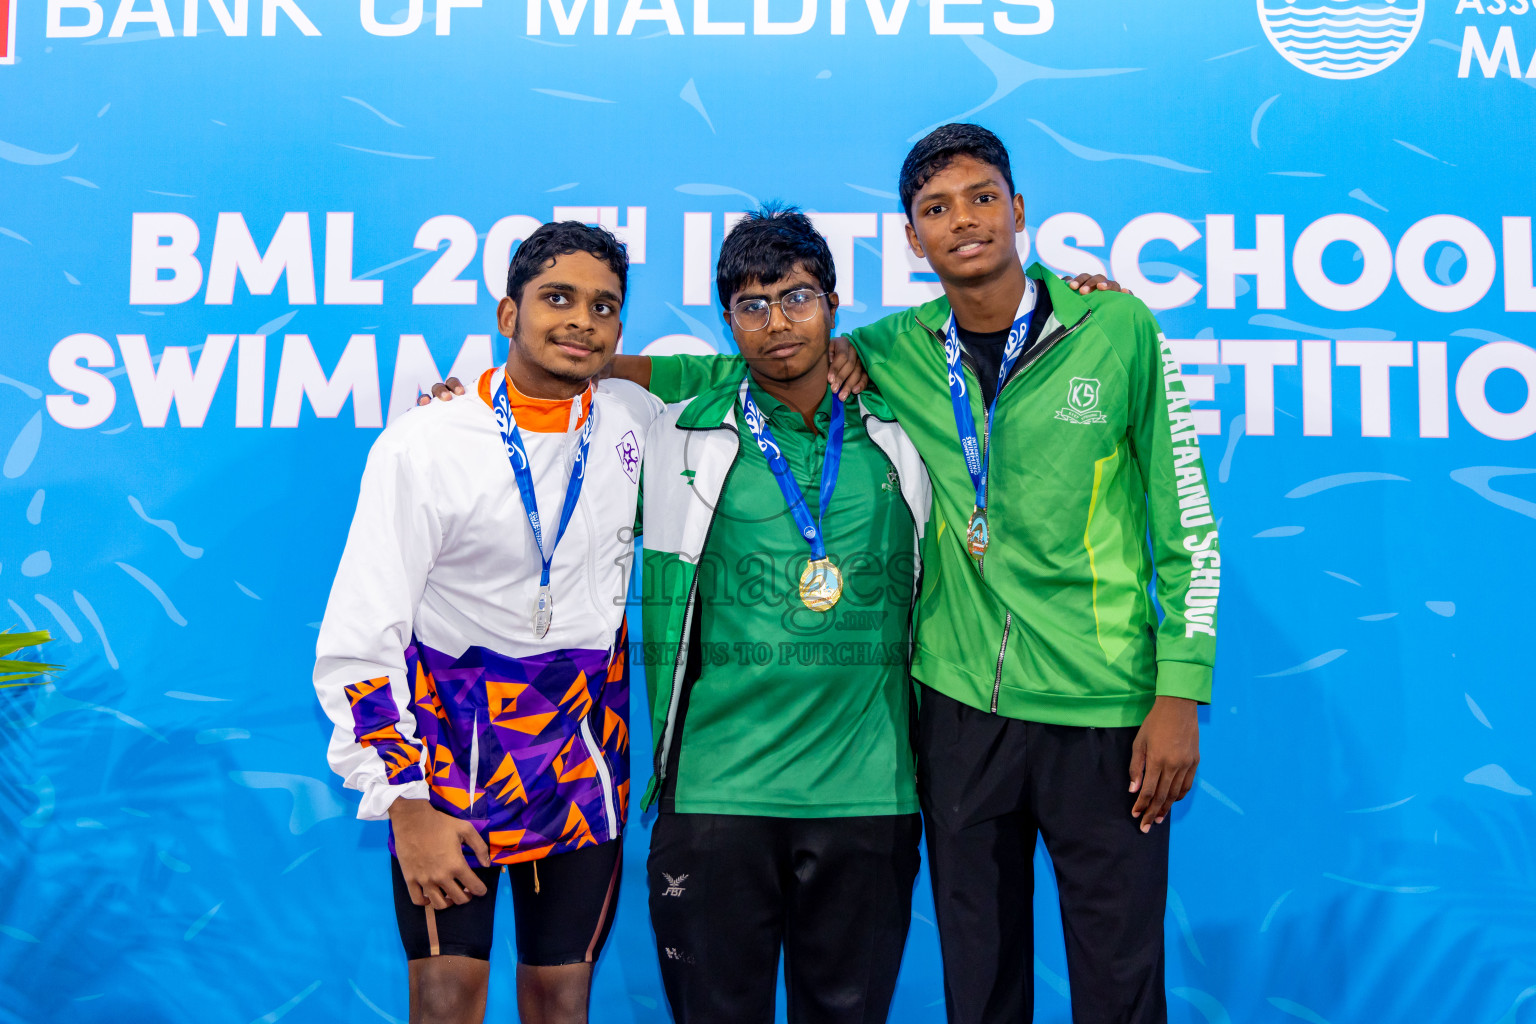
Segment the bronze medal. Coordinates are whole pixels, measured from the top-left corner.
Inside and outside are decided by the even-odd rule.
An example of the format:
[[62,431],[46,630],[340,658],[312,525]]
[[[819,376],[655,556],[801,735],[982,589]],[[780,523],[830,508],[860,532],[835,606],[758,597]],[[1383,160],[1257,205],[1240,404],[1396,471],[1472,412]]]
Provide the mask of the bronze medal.
[[985,509],[978,507],[973,510],[969,522],[967,532],[967,548],[973,558],[980,559],[985,553],[989,543],[989,528]]

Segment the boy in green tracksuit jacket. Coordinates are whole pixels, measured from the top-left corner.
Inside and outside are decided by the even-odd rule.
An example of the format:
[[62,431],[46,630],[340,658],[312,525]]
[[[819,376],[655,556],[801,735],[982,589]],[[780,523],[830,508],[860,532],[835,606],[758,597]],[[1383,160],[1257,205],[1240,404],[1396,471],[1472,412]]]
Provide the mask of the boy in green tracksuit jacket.
[[[1057,873],[1075,1021],[1164,1022],[1163,929],[1168,857],[1167,811],[1192,786],[1198,757],[1197,704],[1210,702],[1219,566],[1217,531],[1180,369],[1148,308],[1134,297],[1109,291],[1082,298],[1036,265],[1024,275],[1012,250],[1025,215],[1001,141],[976,125],[948,125],[917,142],[904,162],[900,184],[910,243],[940,277],[945,297],[854,332],[851,341],[928,465],[935,493],[913,671],[924,687],[916,750],[951,1022],[1028,1020],[1032,1009],[1032,858],[1038,830]],[[964,454],[961,405],[967,404],[986,457],[979,488]]]
[[[946,125],[916,143],[903,165],[900,184],[911,246],[938,274],[946,296],[852,332],[851,343],[928,468],[935,496],[925,537],[912,675],[923,685],[915,752],[944,964],[950,1022],[1028,1021],[1033,1005],[1032,889],[1035,837],[1043,836],[1058,878],[1075,1021],[1154,1023],[1166,1020],[1162,933],[1168,859],[1167,813],[1191,788],[1199,756],[1196,705],[1210,701],[1220,563],[1216,526],[1180,369],[1145,304],[1116,290],[1081,296],[1036,264],[1026,273],[1015,256],[1015,233],[1024,229],[1023,200],[1015,194],[1006,150],[994,134],[974,125]],[[690,360],[682,391],[703,391],[724,371],[718,361]]]

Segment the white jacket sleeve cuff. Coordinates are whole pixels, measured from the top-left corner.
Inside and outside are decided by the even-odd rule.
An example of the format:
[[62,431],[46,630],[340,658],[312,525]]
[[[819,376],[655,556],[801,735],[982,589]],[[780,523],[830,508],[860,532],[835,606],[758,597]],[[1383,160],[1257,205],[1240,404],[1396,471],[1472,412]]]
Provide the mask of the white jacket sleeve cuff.
[[425,780],[419,780],[393,786],[383,779],[369,780],[364,791],[357,816],[361,820],[388,820],[390,806],[398,799],[429,799],[429,788]]

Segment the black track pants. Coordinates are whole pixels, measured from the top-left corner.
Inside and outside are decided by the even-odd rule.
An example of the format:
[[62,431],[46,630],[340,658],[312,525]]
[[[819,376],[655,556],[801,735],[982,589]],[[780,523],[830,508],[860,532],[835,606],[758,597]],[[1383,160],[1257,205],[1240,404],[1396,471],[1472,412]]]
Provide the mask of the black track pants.
[[650,906],[663,982],[676,1024],[772,1024],[780,949],[783,953],[790,1024],[882,1024],[887,1018],[910,921],[912,891],[919,864],[919,815],[799,819],[729,815],[661,813],[654,826],[649,860]]
[[1037,834],[1043,837],[1059,888],[1074,1024],[1162,1024],[1166,1020],[1163,925],[1166,898],[1170,819],[1143,835],[1130,813],[1136,797],[1128,792],[1131,750],[1137,729],[1057,726],[1009,719],[974,709],[925,686],[919,715],[917,761],[950,1024],[1028,1024],[1033,1013],[1033,859]]

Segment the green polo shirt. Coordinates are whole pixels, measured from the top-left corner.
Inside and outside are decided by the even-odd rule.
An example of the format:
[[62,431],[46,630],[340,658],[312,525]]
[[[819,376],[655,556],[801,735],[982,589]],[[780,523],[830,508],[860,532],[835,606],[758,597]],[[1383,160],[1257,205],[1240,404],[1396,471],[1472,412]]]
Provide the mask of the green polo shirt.
[[[915,528],[893,466],[864,428],[856,402],[844,410],[844,440],[838,484],[821,521],[829,555],[844,574],[844,592],[838,604],[825,614],[804,607],[797,586],[810,556],[772,473],[744,421],[738,401],[739,453],[726,481],[699,566],[702,671],[690,689],[670,810],[677,812],[807,817],[901,814],[918,811],[909,728],[913,696],[908,670]],[[829,390],[808,429],[801,415],[753,385],[752,391],[815,517],[832,407]]]

